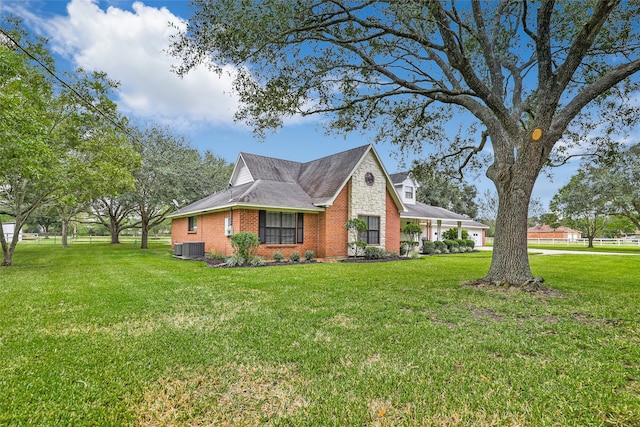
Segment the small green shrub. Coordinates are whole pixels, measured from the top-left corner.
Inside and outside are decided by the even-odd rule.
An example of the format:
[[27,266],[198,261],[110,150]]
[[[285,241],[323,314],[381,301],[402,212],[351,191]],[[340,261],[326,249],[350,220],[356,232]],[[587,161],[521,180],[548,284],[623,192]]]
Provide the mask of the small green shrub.
[[435,241],[434,243],[436,250],[440,251],[437,253],[444,253],[444,249],[445,251],[447,248],[446,244],[442,241]]
[[295,251],[290,254],[289,259],[292,262],[298,262],[300,259],[300,253],[297,251]]
[[[458,239],[458,228],[452,228],[442,233],[442,236],[444,240],[454,240]],[[468,233],[467,231],[463,229],[461,233],[462,239],[467,239],[468,237]]]
[[211,253],[207,253],[206,256],[209,259],[222,260],[226,257],[223,254],[219,253],[209,252]]
[[247,232],[240,232],[231,236],[231,244],[234,251],[234,255],[243,259],[246,261],[252,259],[260,243],[259,237],[256,234]]
[[225,259],[226,266],[231,267],[236,267],[244,265],[247,261],[243,258],[235,255],[229,257]]
[[311,250],[307,250],[304,255],[306,260],[309,261],[313,260],[315,257],[315,255],[313,251]]
[[400,245],[400,256],[403,256],[407,254],[409,247],[408,243],[406,241],[402,241]]
[[436,249],[436,247],[435,242],[431,241],[425,241],[423,242],[422,253],[425,254],[434,254]]
[[385,250],[382,248],[374,246],[368,246],[365,248],[364,255],[365,259],[380,259],[384,258],[385,254]]
[[473,250],[475,246],[475,240],[471,239],[467,239],[466,242],[466,246],[472,249]]
[[454,247],[459,247],[458,243],[454,240],[448,239],[446,239],[442,241],[444,242],[444,243],[449,252],[451,252],[451,249]]
[[410,254],[411,259],[418,259],[420,258],[420,254],[418,252],[414,251]]
[[250,264],[251,266],[256,267],[267,265],[265,259],[259,256],[255,256],[251,259]]
[[280,262],[284,259],[284,255],[280,252],[274,252],[273,257],[274,261],[279,262]]

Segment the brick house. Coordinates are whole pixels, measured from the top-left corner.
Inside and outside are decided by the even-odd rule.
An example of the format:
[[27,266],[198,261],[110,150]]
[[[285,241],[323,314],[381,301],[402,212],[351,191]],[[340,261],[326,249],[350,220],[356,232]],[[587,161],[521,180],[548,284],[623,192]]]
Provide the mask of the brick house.
[[581,232],[564,226],[553,228],[547,224],[543,224],[527,228],[527,239],[564,239],[570,241],[575,241],[581,238]]
[[[372,145],[366,145],[305,163],[301,163],[240,152],[231,176],[228,188],[182,208],[169,216],[172,220],[172,243],[204,242],[204,251],[227,256],[232,254],[230,238],[236,232],[251,232],[257,234],[261,243],[256,254],[271,259],[276,251],[286,256],[296,251],[303,255],[309,249],[318,257],[340,257],[348,255],[348,234],[343,225],[351,218],[360,217],[368,224],[368,230],[361,236],[368,244],[399,253],[401,238],[401,215],[409,211]],[[454,218],[470,221],[467,217]]]

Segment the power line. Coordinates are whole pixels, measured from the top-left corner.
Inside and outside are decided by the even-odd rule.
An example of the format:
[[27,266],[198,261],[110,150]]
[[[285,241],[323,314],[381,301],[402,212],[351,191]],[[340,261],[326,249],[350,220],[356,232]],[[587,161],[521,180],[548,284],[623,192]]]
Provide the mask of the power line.
[[141,144],[139,140],[120,124],[107,114],[94,105],[74,88],[60,77],[44,63],[17,42],[11,35],[4,31],[4,29],[0,28],[0,32],[16,46],[21,51],[45,70],[49,74],[61,84],[72,92],[85,106],[94,111],[104,118],[106,119],[135,142]]

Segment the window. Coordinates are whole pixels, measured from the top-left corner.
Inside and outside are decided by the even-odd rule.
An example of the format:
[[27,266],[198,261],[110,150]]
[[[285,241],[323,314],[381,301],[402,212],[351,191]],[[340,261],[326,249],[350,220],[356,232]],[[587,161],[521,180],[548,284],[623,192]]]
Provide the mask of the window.
[[188,232],[196,232],[197,228],[197,217],[195,216],[190,216],[192,217],[188,217]]
[[359,240],[364,241],[368,244],[374,245],[379,244],[380,238],[380,217],[376,216],[359,216],[360,219],[364,220],[367,225],[367,230],[360,233]]
[[272,244],[290,244],[303,243],[303,214],[299,213],[262,211],[259,211],[259,235],[261,243]]
[[405,198],[408,199],[412,200],[414,198],[413,193],[414,195],[413,188],[414,187],[405,187]]

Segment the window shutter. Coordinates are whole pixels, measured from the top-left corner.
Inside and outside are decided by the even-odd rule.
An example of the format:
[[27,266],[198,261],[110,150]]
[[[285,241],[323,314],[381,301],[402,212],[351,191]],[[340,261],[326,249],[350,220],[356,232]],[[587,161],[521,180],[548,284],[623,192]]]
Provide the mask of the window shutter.
[[303,240],[304,228],[304,218],[303,220],[304,214],[302,213],[298,213],[297,216],[297,242],[298,244],[302,244],[304,239]]
[[264,210],[260,210],[259,213],[259,237],[260,243],[265,243],[266,241],[266,211]]

